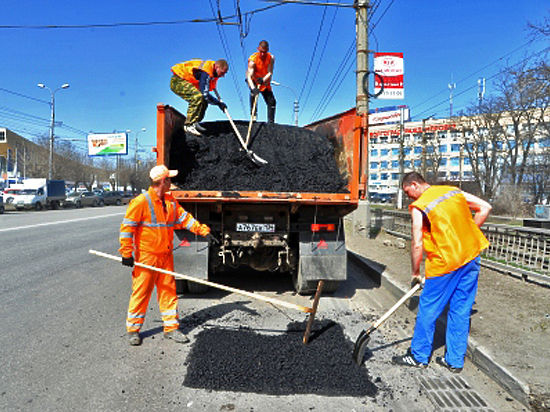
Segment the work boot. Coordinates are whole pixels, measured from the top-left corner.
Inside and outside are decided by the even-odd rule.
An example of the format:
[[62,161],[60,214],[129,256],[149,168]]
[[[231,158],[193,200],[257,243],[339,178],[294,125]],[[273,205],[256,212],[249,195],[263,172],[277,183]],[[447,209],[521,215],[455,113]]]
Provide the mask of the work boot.
[[201,132],[196,128],[196,122],[195,124],[185,125],[184,126],[184,132],[192,134],[196,136],[201,136]]
[[446,359],[443,357],[436,357],[436,363],[446,368],[453,373],[457,373],[456,374],[460,373],[463,369],[462,367],[458,368],[459,367],[453,367],[447,363]]
[[142,340],[138,332],[128,332],[127,334],[130,346],[139,346],[142,342]]
[[164,332],[164,338],[173,340],[178,343],[182,343],[182,344],[190,342],[189,338],[183,333],[178,329],[168,332]]
[[417,361],[416,360],[412,354],[410,348],[409,348],[406,353],[405,355],[397,356],[393,356],[392,359],[392,363],[395,364],[403,366],[410,366],[418,368],[423,368],[421,369],[427,368],[428,365]]

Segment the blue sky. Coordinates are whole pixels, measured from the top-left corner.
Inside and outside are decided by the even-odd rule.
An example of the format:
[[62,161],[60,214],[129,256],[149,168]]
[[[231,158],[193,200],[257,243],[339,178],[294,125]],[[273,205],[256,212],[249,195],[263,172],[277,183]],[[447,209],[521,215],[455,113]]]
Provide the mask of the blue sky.
[[[78,148],[85,149],[85,133],[131,130],[131,155],[136,131],[144,127],[148,130],[139,134],[140,143],[149,151],[155,140],[157,103],[171,104],[185,114],[188,104],[169,91],[170,67],[175,63],[194,58],[214,59],[227,57],[231,71],[218,82],[218,88],[234,119],[247,119],[248,95],[244,79],[247,59],[262,38],[268,40],[276,60],[274,79],[290,88],[274,87],[278,104],[276,122],[292,124],[294,98],[300,96],[300,126],[355,107],[355,55],[346,60],[346,54],[355,39],[355,13],[353,9],[306,5],[285,4],[250,16],[242,46],[238,26],[210,22],[71,29],[0,28],[0,124],[30,139],[48,133],[49,119],[49,93],[35,85],[42,82],[53,89],[69,82],[70,88],[56,93],[56,119],[65,126],[56,128],[56,135],[63,139],[72,139]],[[444,116],[449,112],[447,83],[456,82],[454,112],[463,109],[476,99],[478,77],[492,77],[507,64],[513,64],[547,47],[548,40],[530,41],[527,22],[539,23],[550,13],[550,3],[542,0],[459,0],[370,0],[376,8],[371,18],[370,50],[384,52],[403,52],[405,61],[405,100],[370,100],[370,108],[407,104],[413,117]],[[212,19],[219,1],[222,16],[234,15],[238,3],[243,14],[275,4],[259,0],[207,0],[192,1],[138,0],[96,1],[66,0],[3,0],[0,4],[0,26],[86,25],[120,23],[170,22],[197,19]],[[210,106],[205,120],[225,120],[224,114],[216,107]],[[260,102],[260,121],[265,119],[265,104]],[[486,95],[494,91],[488,79]],[[333,97],[328,101],[323,98],[330,89]],[[330,87],[331,82],[340,84],[336,90]],[[350,4],[353,0],[339,0],[343,4]]]

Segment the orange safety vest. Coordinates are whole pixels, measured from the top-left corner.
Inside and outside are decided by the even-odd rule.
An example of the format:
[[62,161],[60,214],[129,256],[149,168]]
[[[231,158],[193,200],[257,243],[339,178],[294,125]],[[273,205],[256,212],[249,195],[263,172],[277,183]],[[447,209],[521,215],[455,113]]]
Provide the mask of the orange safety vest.
[[194,233],[198,231],[200,223],[194,219],[192,215],[184,210],[169,193],[165,193],[165,200],[166,210],[164,210],[162,202],[151,186],[147,192],[138,196],[130,202],[121,226],[119,239],[121,246],[119,250],[121,256],[130,257],[136,251],[136,260],[139,261],[139,253],[164,254],[172,253],[173,247],[173,234],[175,229],[186,229]]
[[[269,67],[272,61],[273,56],[269,53],[266,54],[266,58],[262,60],[259,53],[255,52],[250,56],[248,60],[253,62],[255,65],[254,72],[252,76],[254,83],[256,78],[263,77],[269,72]],[[270,81],[262,85],[258,85],[260,91],[271,90],[271,86]]]
[[457,269],[469,262],[479,255],[482,250],[488,247],[489,243],[474,221],[466,199],[461,190],[455,187],[434,185],[429,187],[417,200],[410,205],[409,209],[418,208],[426,218],[422,227],[423,237],[423,246],[426,253],[425,272],[427,278],[441,276]]
[[195,59],[181,63],[172,66],[171,70],[173,74],[190,83],[194,85],[198,90],[199,86],[199,81],[195,77],[195,70],[201,70],[207,73],[211,78],[209,86],[210,91],[215,89],[218,79],[215,75],[215,61]]

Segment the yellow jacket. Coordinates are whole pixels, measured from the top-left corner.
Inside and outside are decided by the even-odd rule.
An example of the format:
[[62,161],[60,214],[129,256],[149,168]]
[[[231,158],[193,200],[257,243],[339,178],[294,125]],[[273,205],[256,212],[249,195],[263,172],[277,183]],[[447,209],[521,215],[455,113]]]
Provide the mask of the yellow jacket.
[[418,199],[409,206],[410,209],[417,208],[422,211],[425,218],[422,229],[423,233],[423,246],[426,253],[425,272],[427,278],[441,276],[457,269],[477,257],[483,249],[488,247],[489,243],[473,219],[471,211],[461,190],[451,186],[434,185],[429,187]]

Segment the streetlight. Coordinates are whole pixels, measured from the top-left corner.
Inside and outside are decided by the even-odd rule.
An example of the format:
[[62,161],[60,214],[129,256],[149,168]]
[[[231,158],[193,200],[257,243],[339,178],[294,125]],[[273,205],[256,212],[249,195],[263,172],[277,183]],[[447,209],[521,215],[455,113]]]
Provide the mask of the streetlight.
[[295,126],[298,126],[298,113],[299,107],[298,96],[296,92],[290,87],[282,84],[273,80],[270,83],[276,86],[279,86],[287,88],[292,91],[295,97],[294,104],[294,122]]
[[58,88],[53,91],[47,86],[41,82],[36,85],[41,88],[49,89],[51,96],[51,100],[50,104],[51,110],[50,135],[49,154],[49,164],[48,179],[50,180],[52,179],[53,165],[54,140],[55,111],[55,93],[60,90],[68,88],[70,85],[67,83],[63,84]]

